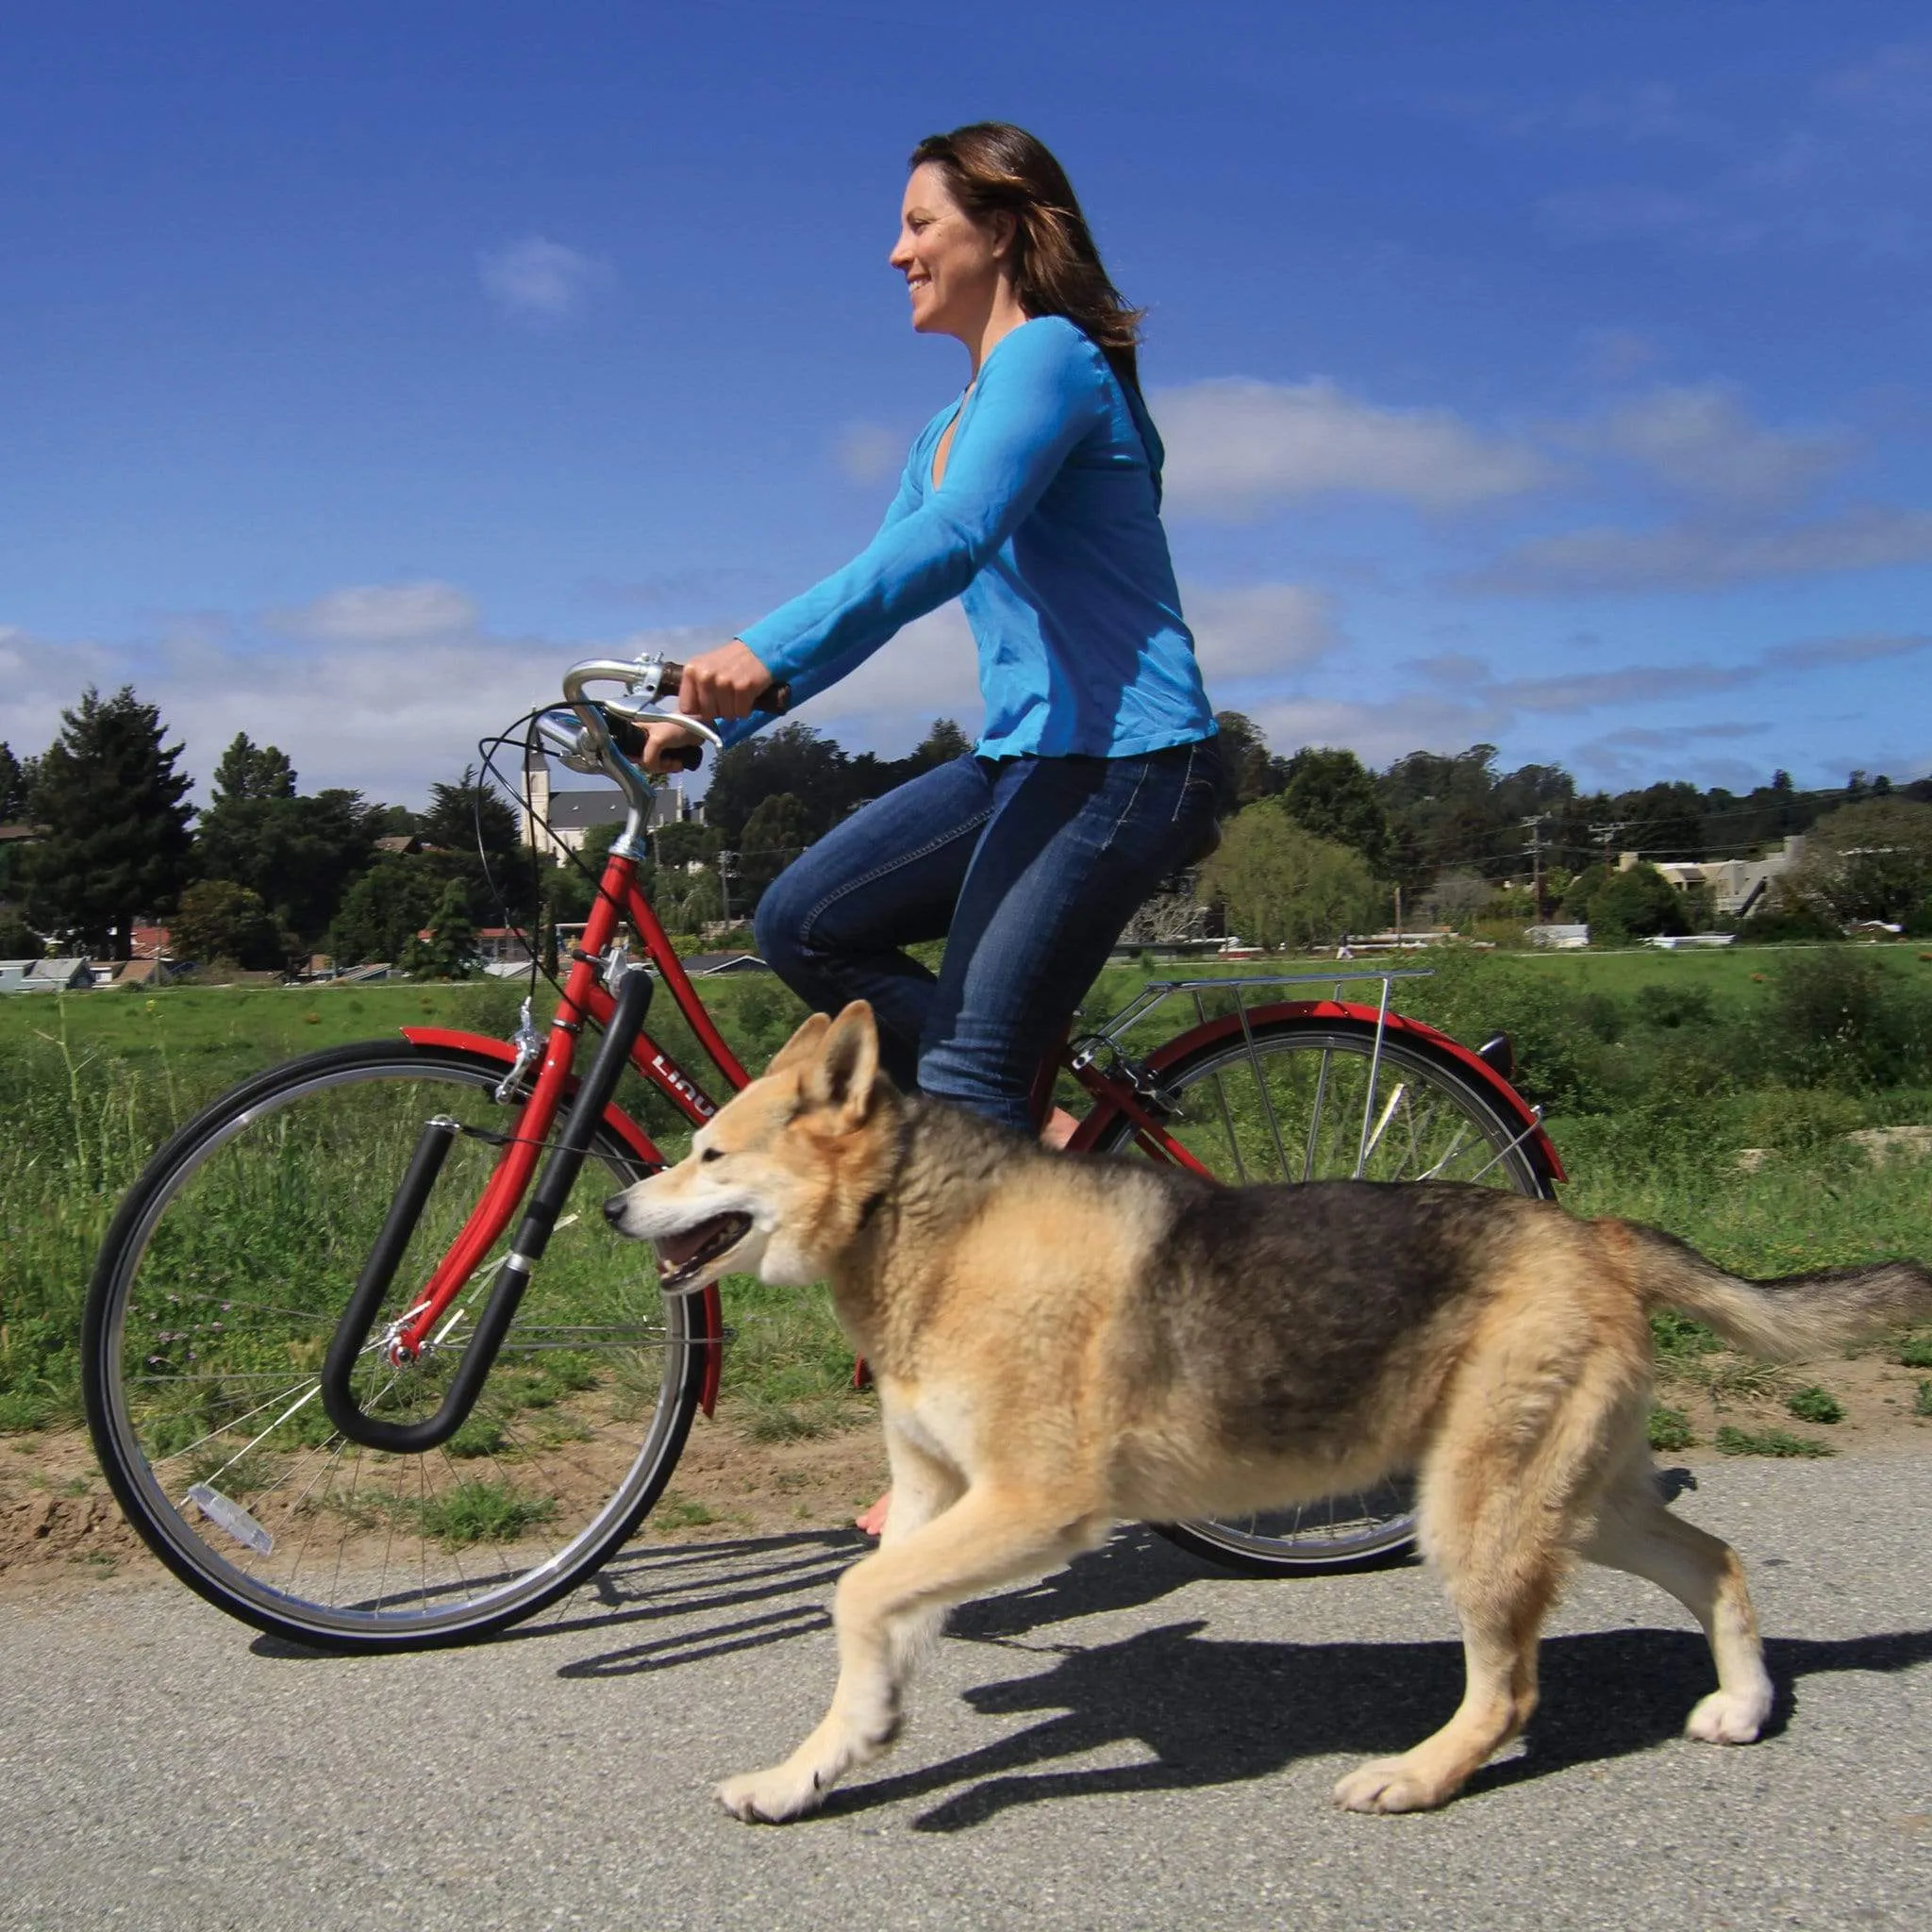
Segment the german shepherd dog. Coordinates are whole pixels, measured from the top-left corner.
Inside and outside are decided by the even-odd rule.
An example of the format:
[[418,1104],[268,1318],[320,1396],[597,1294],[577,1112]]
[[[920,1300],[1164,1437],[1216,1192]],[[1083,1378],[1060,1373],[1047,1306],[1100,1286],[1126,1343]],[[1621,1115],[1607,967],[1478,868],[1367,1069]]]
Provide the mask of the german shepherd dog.
[[1668,1235],[1474,1185],[1334,1183],[1227,1190],[1153,1162],[1051,1155],[1008,1129],[897,1091],[880,1074],[874,1016],[860,1004],[807,1021],[760,1076],[696,1134],[687,1159],[610,1199],[605,1212],[621,1234],[657,1241],[666,1292],[691,1292],[730,1268],[785,1286],[829,1279],[841,1325],[871,1365],[881,1399],[893,1492],[882,1546],[845,1573],[835,1591],[840,1675],[827,1716],[784,1763],[724,1782],[716,1794],[741,1820],[777,1823],[812,1811],[845,1773],[878,1757],[896,1737],[909,1664],[954,1603],[1101,1543],[1117,1522],[1224,1515],[1357,1489],[1393,1471],[1417,1472],[1420,1541],[1457,1611],[1466,1645],[1466,1694],[1447,1724],[1403,1755],[1362,1764],[1334,1788],[1350,1810],[1394,1813],[1441,1805],[1526,1723],[1536,1703],[1539,1630],[1576,1557],[1651,1578],[1695,1614],[1711,1643],[1719,1686],[1690,1712],[1688,1735],[1718,1744],[1753,1741],[1774,1697],[1740,1560],[1730,1546],[1668,1512],[1655,1489],[1645,1437],[1653,1363],[1648,1310],[1671,1306],[1760,1356],[1801,1356],[1932,1313],[1932,1272],[1903,1262],[1753,1283],[1728,1275]]

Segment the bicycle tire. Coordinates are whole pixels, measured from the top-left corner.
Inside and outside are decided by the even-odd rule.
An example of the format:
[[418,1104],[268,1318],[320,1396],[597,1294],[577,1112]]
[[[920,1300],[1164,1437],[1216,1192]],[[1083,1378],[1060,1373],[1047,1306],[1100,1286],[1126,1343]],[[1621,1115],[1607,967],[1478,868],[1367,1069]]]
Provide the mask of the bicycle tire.
[[[336,1434],[317,1400],[320,1363],[427,1114],[453,1114],[481,1130],[458,1141],[427,1203],[375,1334],[403,1307],[467,1215],[516,1108],[493,1098],[506,1069],[490,1057],[457,1048],[379,1041],[324,1051],[268,1071],[214,1101],[158,1151],[116,1213],[91,1282],[83,1331],[83,1383],[89,1424],[101,1467],[130,1523],[178,1579],[242,1622],[316,1649],[362,1652],[422,1649],[474,1641],[537,1613],[602,1566],[634,1532],[674,1470],[700,1400],[708,1350],[719,1346],[704,1299],[661,1296],[649,1244],[618,1244],[595,1208],[646,1167],[604,1125],[469,1421],[449,1443],[417,1457],[378,1455]],[[358,1401],[406,1421],[431,1411],[462,1344],[461,1322],[492,1275],[486,1262],[417,1364],[395,1371],[371,1346],[358,1370]]]
[[[1413,1037],[1386,1032],[1376,1054],[1374,1021],[1312,1017],[1257,1021],[1241,1032],[1204,1026],[1196,1046],[1183,1034],[1164,1057],[1158,1079],[1173,1113],[1163,1125],[1192,1156],[1229,1184],[1354,1177],[1365,1133],[1372,1141],[1362,1177],[1377,1180],[1474,1179],[1537,1197],[1555,1198],[1555,1177],[1541,1143],[1490,1087],[1447,1053]],[[1255,1515],[1154,1525],[1169,1541],[1224,1568],[1253,1575],[1288,1577],[1355,1572],[1404,1561],[1416,1546],[1411,1484],[1399,1475],[1363,1491]],[[1097,1137],[1097,1152],[1146,1151],[1132,1122],[1122,1116]],[[1413,1095],[1428,1096],[1428,1111],[1418,1110]],[[1291,1067],[1286,1056],[1308,1057]]]

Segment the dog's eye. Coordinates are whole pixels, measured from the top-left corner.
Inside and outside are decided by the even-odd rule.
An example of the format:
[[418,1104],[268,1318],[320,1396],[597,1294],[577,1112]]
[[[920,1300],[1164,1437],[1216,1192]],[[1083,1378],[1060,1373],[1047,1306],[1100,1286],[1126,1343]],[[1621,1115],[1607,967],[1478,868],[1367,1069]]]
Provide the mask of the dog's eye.
[[701,1161],[707,1163],[724,1158],[723,1150],[715,1147],[708,1147],[701,1152]]

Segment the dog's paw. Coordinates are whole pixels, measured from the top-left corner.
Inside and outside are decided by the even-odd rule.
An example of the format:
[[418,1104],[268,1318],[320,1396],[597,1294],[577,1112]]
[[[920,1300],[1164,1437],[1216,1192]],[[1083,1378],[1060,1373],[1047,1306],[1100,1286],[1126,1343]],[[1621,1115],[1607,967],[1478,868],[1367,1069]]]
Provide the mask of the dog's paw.
[[1770,1711],[1772,1697],[1768,1684],[1762,1690],[1746,1693],[1721,1690],[1710,1693],[1695,1706],[1686,1724],[1686,1735],[1693,1740],[1721,1744],[1741,1745],[1756,1741]]
[[1388,1814],[1432,1808],[1448,1796],[1423,1780],[1402,1757],[1370,1761],[1340,1779],[1332,1794],[1337,1805],[1351,1811]]
[[734,1816],[746,1823],[783,1824],[815,1810],[823,1801],[824,1791],[818,1781],[808,1774],[801,1774],[787,1764],[727,1779],[713,1788],[716,1797]]

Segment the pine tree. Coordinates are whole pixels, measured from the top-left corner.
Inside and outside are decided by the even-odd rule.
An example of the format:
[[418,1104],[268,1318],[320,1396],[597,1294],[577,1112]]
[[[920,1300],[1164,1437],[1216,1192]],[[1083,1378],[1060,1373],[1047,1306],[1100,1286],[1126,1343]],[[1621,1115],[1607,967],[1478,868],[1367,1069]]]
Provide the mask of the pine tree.
[[8,743],[0,741],[0,824],[12,824],[24,819],[26,811],[28,792],[27,775]]
[[33,924],[68,935],[73,942],[103,957],[129,958],[132,928],[140,915],[165,912],[190,875],[191,776],[175,770],[182,745],[167,746],[158,708],[141,703],[129,686],[104,701],[91,686],[74,709],[64,712],[61,734],[41,761],[30,803],[31,815],[49,829],[26,864],[26,910]]

